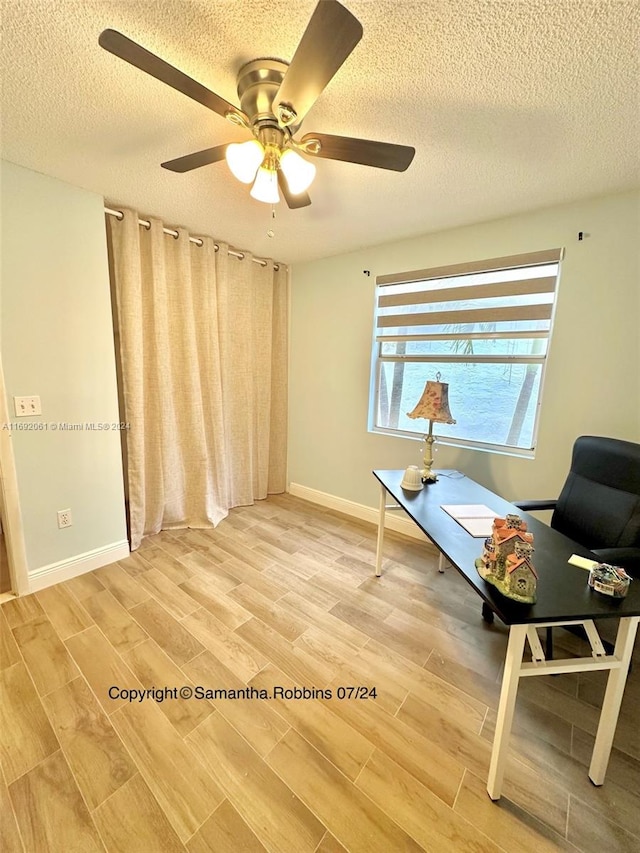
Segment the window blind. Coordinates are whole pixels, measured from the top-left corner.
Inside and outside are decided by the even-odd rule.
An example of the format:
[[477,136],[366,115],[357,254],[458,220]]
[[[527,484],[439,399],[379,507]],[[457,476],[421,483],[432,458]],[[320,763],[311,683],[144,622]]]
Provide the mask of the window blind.
[[[381,344],[402,341],[438,341],[495,339],[546,338],[550,332],[560,260],[564,254],[562,248],[547,251],[376,277],[376,340]],[[394,356],[392,352],[382,350],[381,355]]]
[[563,249],[559,248],[550,250],[471,262],[381,276],[376,277],[376,285],[400,284],[433,279],[439,279],[481,272],[488,272],[536,266],[558,262],[563,258]]
[[455,424],[438,424],[438,439],[458,446],[515,452],[519,455],[531,455],[535,448],[545,365],[552,329],[563,249],[545,251],[377,276],[369,424],[372,430],[410,437],[420,434],[420,425],[408,416],[429,380],[440,376],[449,386],[449,396]]

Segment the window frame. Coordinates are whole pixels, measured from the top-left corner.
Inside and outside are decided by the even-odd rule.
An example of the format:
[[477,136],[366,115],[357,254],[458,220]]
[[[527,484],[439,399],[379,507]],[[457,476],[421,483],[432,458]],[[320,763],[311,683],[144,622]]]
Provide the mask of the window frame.
[[[539,385],[533,418],[531,448],[475,439],[462,438],[438,434],[438,424],[434,423],[434,432],[440,444],[532,459],[535,455],[547,362],[553,336],[564,248],[549,250],[459,264],[378,276],[376,278],[369,401],[368,428],[370,432],[421,441],[426,429],[419,429],[423,422],[416,421],[416,431],[377,425],[382,368],[384,364],[401,362],[405,364],[423,363],[510,364],[540,364]],[[417,334],[382,336],[386,326],[379,324],[381,296],[386,286],[416,284],[475,275],[481,273],[506,272],[558,264],[554,277],[545,276],[553,282],[553,287],[532,290],[528,293],[552,293],[548,330],[527,330],[460,333],[459,340],[522,339],[543,338],[547,344],[545,352],[540,354],[475,355],[471,354],[431,355],[382,355],[383,344],[390,341],[453,340],[451,334]],[[414,304],[424,306],[437,300],[416,301],[410,304],[408,300],[395,305]],[[412,313],[416,316],[424,314],[424,310],[417,310]],[[531,281],[533,276],[522,281]],[[435,294],[439,288],[433,288]]]

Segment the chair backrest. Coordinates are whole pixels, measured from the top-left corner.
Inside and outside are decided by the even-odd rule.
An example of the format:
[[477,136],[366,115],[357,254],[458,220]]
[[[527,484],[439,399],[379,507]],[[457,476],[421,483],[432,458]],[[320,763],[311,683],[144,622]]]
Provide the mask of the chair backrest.
[[560,495],[551,520],[551,526],[590,549],[621,547],[640,547],[640,444],[611,438],[592,436],[581,436],[575,441],[570,472]]

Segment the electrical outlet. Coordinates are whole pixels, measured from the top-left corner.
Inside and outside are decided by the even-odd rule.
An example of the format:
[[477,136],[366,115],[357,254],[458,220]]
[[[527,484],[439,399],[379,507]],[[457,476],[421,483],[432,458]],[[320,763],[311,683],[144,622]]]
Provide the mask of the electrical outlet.
[[61,529],[66,528],[72,526],[72,514],[70,509],[57,511],[58,527]]
[[31,396],[14,396],[14,401],[15,415],[18,417],[37,416],[42,414],[40,397],[36,394]]

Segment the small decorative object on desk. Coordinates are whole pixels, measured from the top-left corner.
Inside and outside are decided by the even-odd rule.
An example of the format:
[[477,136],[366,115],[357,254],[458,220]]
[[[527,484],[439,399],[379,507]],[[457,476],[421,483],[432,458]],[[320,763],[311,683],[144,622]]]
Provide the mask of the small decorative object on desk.
[[409,465],[406,470],[401,485],[404,490],[413,491],[420,491],[423,487],[421,476],[421,473],[417,465]]
[[521,603],[536,603],[537,574],[532,563],[533,543],[533,535],[527,531],[527,524],[517,515],[511,514],[503,518],[494,518],[492,533],[485,541],[482,556],[476,560],[475,565],[481,577],[495,586],[505,596]]
[[631,577],[627,574],[623,568],[610,565],[603,562],[592,567],[589,573],[588,584],[596,591],[611,597],[621,598],[626,596],[630,585]]

